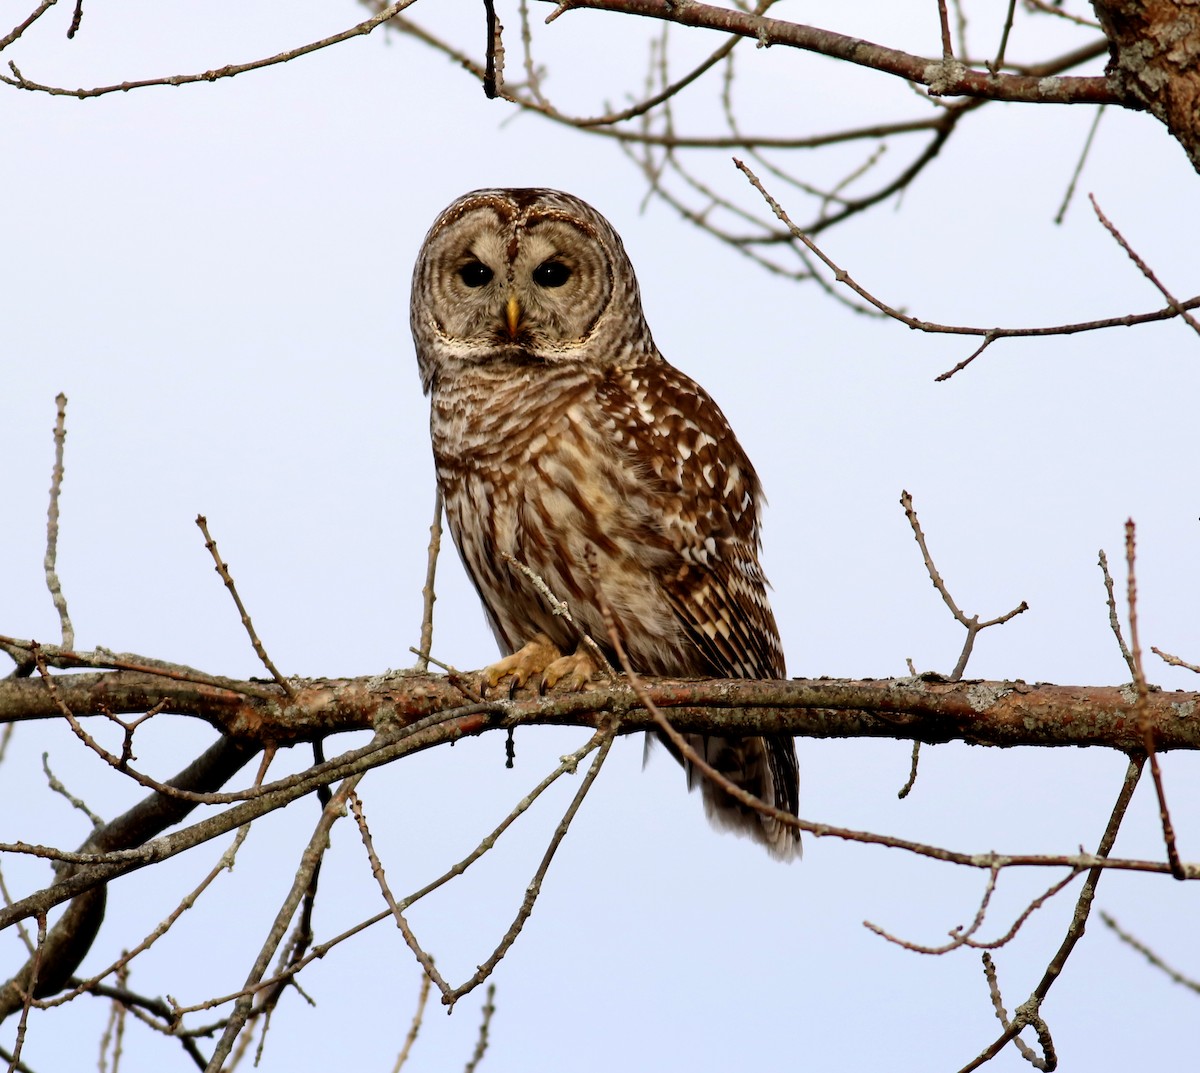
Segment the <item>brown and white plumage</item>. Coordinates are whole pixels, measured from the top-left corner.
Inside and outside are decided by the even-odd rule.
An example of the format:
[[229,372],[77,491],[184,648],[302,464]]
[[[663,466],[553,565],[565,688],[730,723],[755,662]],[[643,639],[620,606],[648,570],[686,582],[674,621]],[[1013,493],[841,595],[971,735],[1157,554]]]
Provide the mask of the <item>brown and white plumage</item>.
[[[411,319],[422,383],[431,400],[431,437],[448,524],[502,651],[513,654],[540,632],[564,653],[577,643],[574,631],[503,557],[508,554],[540,575],[602,649],[608,647],[597,586],[612,609],[633,668],[650,675],[783,678],[784,658],[759,561],[759,480],[718,406],[701,387],[661,358],[644,319],[636,278],[618,235],[599,213],[574,196],[547,189],[477,190],[458,199],[438,217],[426,238],[414,270]],[[691,745],[731,780],[770,804],[794,813],[798,803],[798,769],[791,737],[773,735],[756,738],[690,737]],[[799,855],[799,833],[746,808],[707,781],[700,779],[707,813],[715,823],[752,836],[784,860]]]

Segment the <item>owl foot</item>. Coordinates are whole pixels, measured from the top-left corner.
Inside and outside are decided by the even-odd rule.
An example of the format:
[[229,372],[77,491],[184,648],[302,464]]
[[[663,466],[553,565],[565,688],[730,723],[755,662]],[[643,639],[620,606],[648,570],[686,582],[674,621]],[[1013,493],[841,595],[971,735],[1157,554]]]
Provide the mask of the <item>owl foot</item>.
[[539,693],[560,686],[568,691],[580,691],[589,683],[596,670],[595,661],[581,650],[565,656],[547,635],[540,633],[519,650],[489,666],[483,671],[481,683],[485,692],[494,689],[506,678],[510,678],[508,689],[510,696],[533,678],[538,678]]
[[556,659],[545,668],[542,676],[541,687],[542,691],[559,687],[568,692],[579,692],[589,684],[598,669],[594,660],[588,653],[583,651],[581,646],[576,652]]

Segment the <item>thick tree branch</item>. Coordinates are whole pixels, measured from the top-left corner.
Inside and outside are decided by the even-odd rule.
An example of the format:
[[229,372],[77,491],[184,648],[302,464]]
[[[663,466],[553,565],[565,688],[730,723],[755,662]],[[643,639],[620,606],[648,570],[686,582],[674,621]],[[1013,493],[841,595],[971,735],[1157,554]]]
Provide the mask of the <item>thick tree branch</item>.
[[[1137,696],[1131,685],[1102,687],[975,681],[951,682],[935,677],[855,681],[832,679],[776,681],[646,679],[646,692],[683,732],[739,734],[786,733],[822,738],[890,737],[934,743],[955,740],[991,746],[1102,746],[1126,752],[1138,751],[1145,740],[1135,711]],[[443,676],[406,673],[374,678],[297,680],[294,703],[134,672],[117,671],[56,677],[58,696],[77,717],[138,712],[165,701],[166,712],[200,718],[235,740],[284,745],[345,731],[371,728],[378,719],[391,718],[406,726],[436,714],[463,710],[462,691]],[[622,716],[622,733],[655,729],[631,687],[619,683],[610,689],[542,696],[525,690],[512,698],[485,702],[429,731],[431,745],[486,731],[533,723],[599,728],[608,713]],[[1200,693],[1151,691],[1146,698],[1147,713],[1159,750],[1200,749]],[[11,679],[0,682],[0,722],[62,717],[41,680]]]
[[1200,11],[1194,0],[1092,0],[1092,5],[1111,44],[1107,80],[1127,106],[1142,107],[1161,120],[1186,151],[1193,166],[1200,171]]
[[924,86],[935,96],[965,96],[1014,102],[1076,104],[1119,104],[1129,107],[1143,107],[1141,102],[1122,99],[1104,76],[1070,77],[999,73],[972,69],[952,57],[923,57],[815,27],[696,2],[681,3],[676,0],[563,0],[554,14],[579,9],[603,10],[663,20],[679,25],[711,29],[756,40],[763,47],[778,45],[809,51],[890,74]]

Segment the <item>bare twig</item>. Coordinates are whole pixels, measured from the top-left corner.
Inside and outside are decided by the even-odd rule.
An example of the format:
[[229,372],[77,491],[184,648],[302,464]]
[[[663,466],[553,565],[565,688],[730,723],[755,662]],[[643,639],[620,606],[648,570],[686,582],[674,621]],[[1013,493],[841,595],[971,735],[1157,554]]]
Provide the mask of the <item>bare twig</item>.
[[[211,82],[287,62],[353,38],[368,34],[394,17],[416,0],[401,0],[383,8],[374,16],[348,29],[319,40],[270,56],[239,64],[233,64],[192,74],[166,76],[84,89],[72,89],[38,83],[25,77],[13,62],[8,63],[13,77],[0,75],[0,81],[16,88],[53,95],[71,96],[83,99],[154,86],[177,86],[201,82]],[[18,28],[23,32],[27,23]]]
[[960,680],[972,651],[976,635],[984,629],[1005,623],[1028,609],[1028,604],[1024,601],[1006,613],[981,623],[977,614],[967,617],[958,607],[944,583],[933,562],[910,495],[907,491],[902,491],[900,502],[912,528],[931,581],[943,599],[956,621],[963,625],[967,632],[962,651],[949,679],[952,683]]
[[[1027,1025],[1032,1025],[1038,1033],[1049,1068],[1053,1052],[1049,1047],[1048,1031],[1043,1039],[1044,1022],[1040,1019],[1040,1007],[1055,981],[1060,978],[1066,963],[1078,941],[1082,938],[1093,901],[1096,887],[1104,870],[1099,864],[1090,867],[1076,904],[1075,911],[1063,941],[1028,1000],[1018,1008],[1012,1022],[1006,1025],[1001,1035],[974,1059],[961,1068],[960,1073],[970,1073],[990,1060]],[[1119,794],[1095,854],[1098,862],[1108,858],[1142,772],[1144,758],[1135,756],[1130,759]],[[989,985],[996,996],[998,992],[993,982],[995,973],[990,973]],[[1004,1020],[1000,1013],[1003,1007],[998,1004],[998,1015]],[[987,957],[985,966],[991,962]]]
[[39,913],[36,918],[37,926],[37,940],[27,981],[25,985],[13,1050],[9,1066],[9,1073],[13,1073],[19,1064],[27,1029],[28,1015],[38,989],[42,965],[42,960],[47,938],[47,921],[45,913]]
[[487,39],[486,50],[486,65],[483,87],[486,98],[493,99],[502,94],[504,61],[503,28],[495,12],[494,0],[484,0]]
[[373,841],[361,802],[357,795],[352,793],[349,798],[349,803],[368,857],[372,873],[404,939],[416,958],[424,975],[436,985],[444,997],[452,989],[437,968],[432,957],[421,946],[389,887],[383,866],[375,850]]
[[1151,650],[1168,664],[1173,666],[1177,666],[1191,671],[1200,674],[1200,666],[1183,660],[1179,657],[1170,654],[1152,645]]
[[1136,679],[1138,672],[1132,656],[1125,641],[1121,627],[1116,607],[1113,580],[1109,571],[1105,550],[1100,549],[1098,562],[1103,574],[1106,592],[1106,599],[1109,615],[1109,623],[1116,639],[1123,659],[1130,671],[1132,679]]
[[[107,977],[119,973],[138,956],[153,945],[167,933],[184,913],[193,907],[200,897],[223,871],[231,871],[238,852],[250,832],[250,823],[239,828],[234,839],[222,854],[218,862],[160,923],[135,946],[123,952],[120,958],[99,972],[84,979],[74,979],[70,990],[39,1002],[40,1008],[50,1008],[70,1002],[83,993],[101,993],[100,985]],[[155,1009],[159,1015],[174,1022],[179,1019],[170,1016],[168,1008],[160,1004]]]
[[423,1021],[423,1016],[430,990],[431,982],[428,974],[422,972],[419,994],[411,1023],[401,1050],[393,1067],[392,1073],[399,1073],[407,1061],[418,1034]]
[[985,950],[993,950],[1002,947],[1011,941],[1031,915],[1072,882],[1083,870],[1078,868],[1071,869],[1067,875],[1030,902],[1004,934],[994,940],[980,941],[973,937],[983,923],[1001,868],[997,865],[991,869],[985,892],[973,923],[967,928],[956,927],[950,931],[951,942],[937,946],[928,946],[901,939],[870,922],[864,922],[865,927],[889,941],[913,952],[931,955],[941,955],[962,947]]
[[489,1039],[489,1032],[491,1019],[495,1011],[494,1001],[495,987],[494,983],[489,983],[482,1011],[482,1017],[474,1051],[470,1059],[464,1068],[464,1073],[474,1073],[487,1050]]
[[1200,980],[1187,976],[1168,965],[1146,945],[1120,927],[1114,918],[1102,910],[1099,915],[1103,923],[1115,933],[1119,939],[1143,956],[1151,965],[1165,973],[1174,982],[1200,994]]
[[1089,199],[1099,220],[1148,280],[1154,285],[1167,301],[1170,308],[1188,324],[1200,336],[1200,323],[1187,311],[1191,306],[1176,299],[1159,280],[1153,271],[1129,244],[1121,233],[1110,221],[1101,210],[1094,196],[1089,194]]
[[542,577],[526,565],[507,553],[502,553],[503,560],[523,575],[547,602],[553,614],[561,617],[570,624],[583,644],[588,648],[598,671],[610,682],[616,678],[610,663],[593,638],[576,622],[567,603],[556,596]]
[[1054,219],[1055,224],[1061,224],[1065,218],[1066,213],[1073,198],[1078,181],[1090,152],[1100,120],[1107,106],[1101,105],[1096,111],[1075,168],[1069,182],[1059,209]]
[[915,784],[918,772],[918,767],[921,743],[915,740],[912,745],[910,771],[907,781],[898,792],[898,798],[902,800],[908,796]]
[[[1019,1030],[1011,1036],[1011,1040],[1023,1058],[1036,1069],[1046,1071],[1052,1070],[1058,1065],[1048,1027],[1037,1013],[1028,1016],[1026,1023],[1035,1029],[1044,1054],[1040,1057],[1019,1037]],[[1004,1029],[1008,1031],[1014,1028],[1005,1009],[993,961],[989,953],[985,952],[982,959],[993,1007],[997,1017]]]
[[115,653],[100,646],[93,651],[75,651],[58,646],[41,644],[35,641],[0,635],[0,648],[20,665],[27,663],[31,669],[37,665],[32,653],[37,649],[48,667],[59,669],[93,668],[107,670],[127,671],[161,677],[170,681],[193,683],[260,699],[276,699],[279,695],[272,689],[253,683],[211,675],[184,665],[130,653]]
[[443,503],[441,490],[439,486],[435,493],[435,504],[433,520],[430,526],[430,539],[428,547],[425,582],[422,591],[423,605],[418,658],[415,669],[423,674],[428,668],[433,636],[433,614],[436,597],[435,581],[437,564],[441,546]]
[[949,60],[953,58],[953,47],[949,22],[949,15],[946,0],[938,0],[938,9],[941,32],[942,54],[943,60]]
[[289,699],[294,700],[296,695],[294,688],[279,671],[269,656],[257,635],[251,620],[241,599],[228,568],[228,564],[222,561],[214,539],[210,534],[205,516],[198,514],[195,520],[205,539],[205,547],[211,554],[215,563],[215,568],[230,593],[257,656]]
[[23,35],[27,29],[41,17],[51,7],[55,4],[58,0],[39,0],[38,5],[28,17],[14,27],[12,31],[0,38],[0,51],[4,50]]
[[1003,338],[1029,338],[1066,335],[1121,326],[1130,326],[1168,319],[1200,306],[1200,295],[1182,302],[1173,301],[1164,309],[1156,312],[1045,327],[1029,328],[987,328],[936,323],[912,316],[880,300],[864,288],[820,249],[813,240],[793,223],[784,209],[765,189],[755,174],[741,161],[735,158],[734,163],[746,176],[790,234],[823,263],[833,274],[835,280],[849,288],[872,307],[913,329],[932,334],[948,334],[983,337],[983,343],[972,355],[935,379],[938,383],[947,380],[968,365],[994,341]]
[[[336,820],[344,814],[348,800],[363,775],[357,774],[345,779],[322,812],[313,834],[302,856],[294,881],[248,974],[245,987],[249,989],[260,982],[288,926],[309,886],[312,871],[321,859],[329,843],[329,832]],[[225,1061],[253,1011],[253,1001],[247,994],[236,1000],[227,1025],[211,1056],[208,1067],[209,1073],[216,1073],[224,1068]]]
[[48,759],[49,754],[43,751],[42,758],[43,771],[46,776],[49,789],[65,798],[75,809],[84,813],[92,823],[94,829],[102,828],[105,822],[100,816],[91,810],[83,800],[71,794],[50,769]]
[[1014,19],[1016,0],[1010,0],[996,58],[986,65],[988,69],[994,76],[999,75],[1004,65],[1005,55]]
[[1149,690],[1143,669],[1138,627],[1136,570],[1136,528],[1131,517],[1125,525],[1125,539],[1127,570],[1127,596],[1130,633],[1130,649],[1134,671],[1134,682],[1137,693],[1136,713],[1156,793],[1165,847],[1172,874],[1177,880],[1185,876],[1178,854],[1173,826],[1168,807],[1157,754],[1153,728],[1149,718],[1147,702]]
[[65,422],[67,397],[61,393],[56,398],[56,422],[54,432],[55,455],[50,492],[47,523],[47,542],[44,564],[46,582],[60,620],[63,648],[74,647],[74,629],[69,616],[66,599],[62,591],[56,567],[59,526],[59,503],[64,471]]
[[[583,747],[561,758],[560,764],[517,804],[495,829],[483,838],[475,849],[440,876],[404,899],[397,901],[388,886],[381,863],[376,855],[360,802],[353,798],[351,804],[372,869],[385,901],[403,936],[425,973],[439,987],[445,1003],[451,1005],[480,982],[482,977],[452,990],[434,966],[433,958],[421,947],[403,913],[415,903],[465,871],[494,846],[501,835],[563,774],[574,773],[580,761],[597,748],[608,748],[616,729],[610,727],[596,732]],[[527,890],[521,910],[490,963],[493,967],[515,938],[532,908],[542,876],[578,805],[574,803],[561,821],[533,884]],[[588,775],[599,769],[594,762]]]
[[598,731],[593,741],[597,743],[596,754],[576,793],[556,828],[533,877],[525,890],[521,905],[512,923],[493,952],[469,979],[443,996],[443,1003],[452,1008],[456,1002],[490,976],[495,967],[512,946],[532,912],[550,865],[557,850],[604,763],[620,725],[614,719],[605,729]]

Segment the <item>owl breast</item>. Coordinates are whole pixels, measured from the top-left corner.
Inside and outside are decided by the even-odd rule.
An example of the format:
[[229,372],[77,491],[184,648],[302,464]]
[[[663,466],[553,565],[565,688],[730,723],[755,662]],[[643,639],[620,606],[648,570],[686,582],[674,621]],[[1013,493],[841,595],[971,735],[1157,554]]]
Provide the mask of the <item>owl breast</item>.
[[440,385],[432,394],[431,427],[436,467],[451,531],[502,650],[510,653],[543,631],[565,652],[577,645],[579,632],[554,612],[530,582],[504,558],[509,556],[538,573],[558,599],[566,600],[579,626],[607,649],[603,607],[607,602],[617,623],[638,623],[638,631],[622,631],[632,662],[660,673],[691,674],[690,646],[657,576],[676,552],[646,485],[655,478],[631,456],[614,421],[597,419],[598,374],[581,368],[507,365],[502,370],[480,367]]

